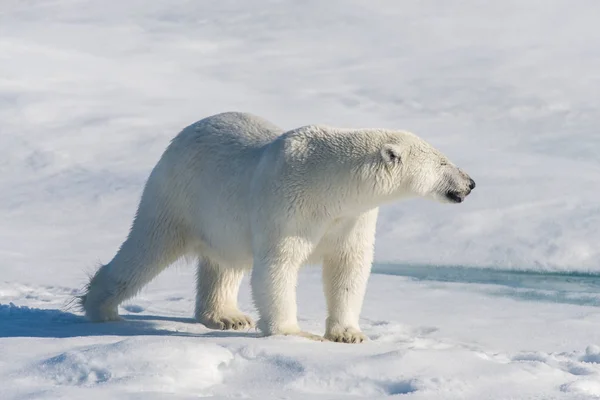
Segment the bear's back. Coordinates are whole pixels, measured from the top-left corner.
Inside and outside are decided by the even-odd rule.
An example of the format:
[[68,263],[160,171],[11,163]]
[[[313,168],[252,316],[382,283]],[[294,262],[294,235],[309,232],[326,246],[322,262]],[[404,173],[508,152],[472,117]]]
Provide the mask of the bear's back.
[[221,148],[226,147],[231,151],[240,150],[251,150],[261,148],[270,143],[282,134],[284,131],[270,122],[262,118],[252,114],[243,112],[226,112],[207,117],[185,128],[174,140],[177,141],[186,142],[187,145],[200,145],[204,147],[217,147]]
[[224,178],[235,176],[241,178],[249,179],[265,148],[283,133],[282,129],[264,119],[249,113],[237,112],[226,112],[207,117],[188,126],[175,136],[166,150],[160,163],[164,172],[162,176],[168,179],[176,178],[181,180],[186,174],[189,179],[198,178],[205,181],[214,181],[215,185],[221,183]]

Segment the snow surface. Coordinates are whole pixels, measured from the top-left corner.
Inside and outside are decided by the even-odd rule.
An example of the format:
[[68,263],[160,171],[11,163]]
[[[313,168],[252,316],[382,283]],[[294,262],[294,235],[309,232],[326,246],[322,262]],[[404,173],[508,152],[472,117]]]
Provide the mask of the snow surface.
[[[419,399],[600,399],[600,243],[598,189],[600,181],[600,61],[599,2],[594,0],[420,1],[166,1],[0,0],[0,399],[112,399],[193,398],[197,396],[308,399],[401,397]],[[472,175],[479,186],[463,205],[453,206],[415,200],[383,207],[379,221],[375,265],[361,322],[370,342],[354,346],[281,337],[257,338],[255,332],[215,332],[193,323],[193,268],[182,263],[166,272],[121,310],[126,322],[93,325],[64,306],[100,262],[108,262],[128,231],[145,179],[171,138],[183,127],[203,117],[227,110],[250,111],[287,128],[313,123],[352,127],[385,127],[411,130],[429,140]],[[305,270],[299,288],[301,325],[314,333],[324,332],[324,304],[318,268]],[[241,294],[242,309],[255,316],[246,281]]]

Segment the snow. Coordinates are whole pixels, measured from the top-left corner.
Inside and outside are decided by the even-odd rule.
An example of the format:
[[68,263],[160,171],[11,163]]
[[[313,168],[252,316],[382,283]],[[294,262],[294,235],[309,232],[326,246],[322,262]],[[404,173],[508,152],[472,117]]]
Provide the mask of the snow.
[[[126,399],[230,397],[308,399],[401,397],[419,399],[600,399],[600,264],[600,206],[596,198],[600,180],[599,135],[600,36],[597,29],[598,1],[537,0],[492,2],[397,1],[172,1],[2,0],[0,4],[0,399]],[[145,178],[170,140],[181,128],[203,117],[227,110],[250,111],[287,128],[313,123],[352,127],[385,127],[411,130],[429,140],[476,179],[478,189],[458,207],[414,200],[382,207],[378,228],[375,265],[362,315],[362,326],[370,342],[354,346],[283,337],[257,338],[257,332],[215,332],[193,322],[193,268],[183,262],[168,270],[120,310],[125,322],[93,325],[66,305],[99,263],[110,259],[127,233]],[[324,332],[325,309],[318,268],[301,273],[298,310],[304,330]],[[256,316],[246,281],[241,294],[242,310]]]
[[[257,338],[257,332],[212,331],[192,322],[193,303],[191,273],[181,271],[177,274],[169,272],[121,310],[126,322],[99,324],[88,323],[83,317],[60,311],[72,292],[65,287],[3,284],[13,290],[1,296],[0,378],[10,385],[3,387],[0,397],[9,399],[34,398],[164,398],[168,393],[180,399],[200,396],[266,398],[340,398],[352,395],[362,398],[381,398],[402,393],[416,399],[461,399],[554,398],[579,399],[591,394],[600,396],[600,351],[599,314],[596,307],[548,301],[532,301],[495,293],[498,285],[431,282],[378,274],[372,275],[361,325],[371,340],[361,346],[313,342],[305,339],[283,337]],[[312,332],[323,332],[325,314],[318,269],[308,269],[302,274],[299,297],[301,324]],[[249,286],[245,281],[241,296],[242,310],[256,316],[251,306]],[[5,303],[7,297],[20,304]]]

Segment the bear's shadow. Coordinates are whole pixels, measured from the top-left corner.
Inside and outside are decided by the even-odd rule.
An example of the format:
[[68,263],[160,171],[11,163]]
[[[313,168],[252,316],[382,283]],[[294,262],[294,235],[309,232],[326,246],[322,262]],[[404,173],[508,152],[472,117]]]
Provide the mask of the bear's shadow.
[[[253,329],[244,331],[218,331],[208,330],[191,318],[169,317],[149,315],[124,315],[122,321],[99,323],[90,322],[82,316],[56,309],[42,309],[16,306],[12,304],[0,304],[0,338],[15,337],[64,338],[86,336],[172,336],[224,338],[237,337],[259,337],[259,332]],[[160,321],[193,326],[202,332],[179,331],[176,326],[171,330],[160,326]]]

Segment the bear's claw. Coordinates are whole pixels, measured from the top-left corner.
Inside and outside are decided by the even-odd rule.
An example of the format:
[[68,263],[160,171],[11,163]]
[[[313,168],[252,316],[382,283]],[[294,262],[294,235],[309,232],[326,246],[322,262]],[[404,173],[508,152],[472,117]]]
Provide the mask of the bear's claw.
[[248,316],[244,314],[240,313],[239,314],[229,315],[216,315],[202,316],[197,318],[200,323],[204,324],[207,328],[211,329],[220,330],[241,330],[250,328],[254,327],[254,323],[252,319]]
[[330,341],[336,342],[347,343],[351,343],[355,344],[357,343],[361,343],[368,340],[367,336],[358,330],[351,328],[347,328],[343,329],[339,329],[333,330],[325,335],[325,338]]

